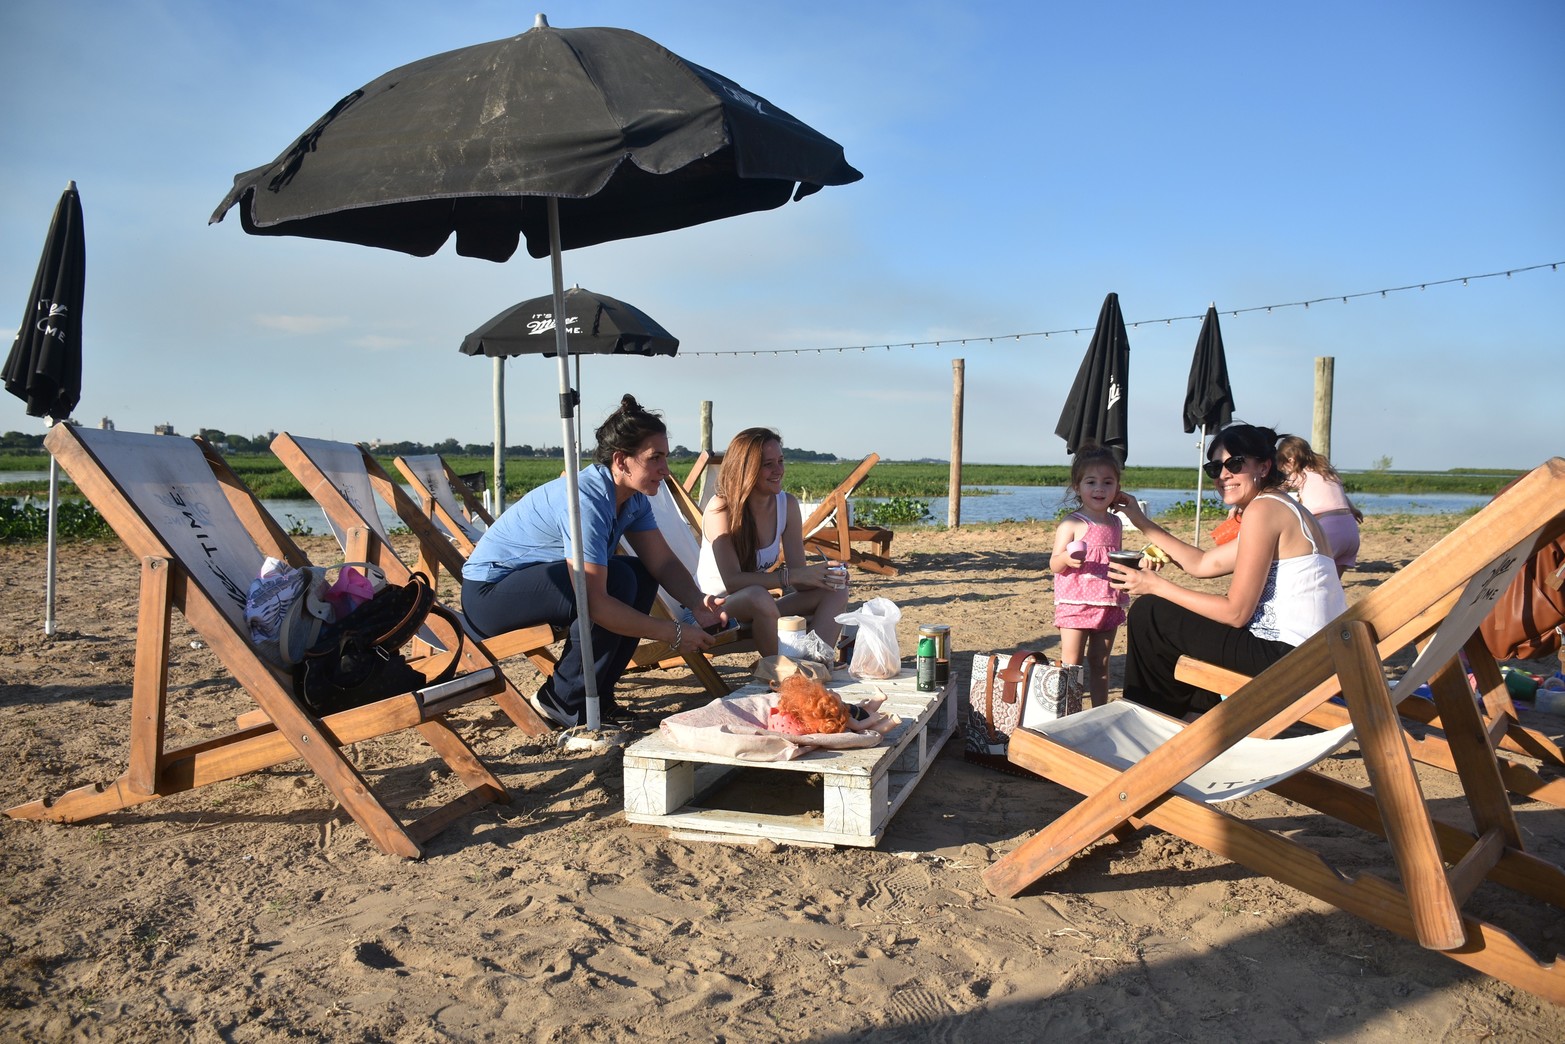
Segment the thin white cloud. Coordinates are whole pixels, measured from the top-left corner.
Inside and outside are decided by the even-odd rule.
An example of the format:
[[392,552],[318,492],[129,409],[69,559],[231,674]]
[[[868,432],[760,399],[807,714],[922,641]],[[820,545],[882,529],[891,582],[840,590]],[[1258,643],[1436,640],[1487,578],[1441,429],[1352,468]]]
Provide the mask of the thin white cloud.
[[348,323],[347,317],[338,316],[284,315],[274,315],[259,314],[252,317],[255,323],[261,327],[293,335],[311,335],[342,328]]
[[349,342],[352,346],[365,348],[375,351],[394,349],[409,346],[414,342],[409,339],[370,334],[351,339]]

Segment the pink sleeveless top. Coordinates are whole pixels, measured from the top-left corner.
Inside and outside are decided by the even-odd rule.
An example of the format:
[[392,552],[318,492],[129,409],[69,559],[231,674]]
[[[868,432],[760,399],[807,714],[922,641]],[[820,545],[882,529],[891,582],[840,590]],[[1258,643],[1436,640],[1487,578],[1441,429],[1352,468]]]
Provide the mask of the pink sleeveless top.
[[1095,523],[1078,511],[1071,516],[1087,524],[1087,529],[1081,539],[1088,545],[1082,556],[1083,564],[1079,569],[1068,568],[1054,574],[1055,605],[1071,604],[1126,607],[1129,603],[1128,593],[1112,589],[1108,580],[1108,555],[1110,551],[1120,550],[1122,545],[1122,522],[1118,516],[1112,516],[1109,524]]

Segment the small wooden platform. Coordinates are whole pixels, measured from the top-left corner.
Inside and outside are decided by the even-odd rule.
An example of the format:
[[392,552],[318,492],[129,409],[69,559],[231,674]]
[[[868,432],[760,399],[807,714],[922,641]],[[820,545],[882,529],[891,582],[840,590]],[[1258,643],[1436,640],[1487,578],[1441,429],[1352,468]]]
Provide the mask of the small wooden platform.
[[[912,791],[955,728],[955,708],[950,686],[933,693],[917,692],[914,671],[905,669],[896,679],[858,682],[841,673],[831,686],[849,703],[879,695],[887,697],[882,709],[903,721],[875,748],[839,751],[818,750],[792,761],[759,763],[686,750],[671,743],[659,732],[626,748],[624,762],[626,817],[629,822],[670,826],[676,834],[760,838],[788,842],[875,847],[891,818]],[[756,695],[767,690],[754,684],[734,692],[733,696]]]

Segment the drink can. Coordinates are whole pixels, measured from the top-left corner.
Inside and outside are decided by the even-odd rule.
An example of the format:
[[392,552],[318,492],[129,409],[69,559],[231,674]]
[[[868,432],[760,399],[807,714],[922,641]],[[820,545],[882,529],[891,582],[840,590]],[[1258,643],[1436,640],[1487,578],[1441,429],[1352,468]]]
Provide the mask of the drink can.
[[935,643],[931,637],[923,636],[918,640],[916,663],[916,689],[922,692],[932,692],[938,689],[935,678]]

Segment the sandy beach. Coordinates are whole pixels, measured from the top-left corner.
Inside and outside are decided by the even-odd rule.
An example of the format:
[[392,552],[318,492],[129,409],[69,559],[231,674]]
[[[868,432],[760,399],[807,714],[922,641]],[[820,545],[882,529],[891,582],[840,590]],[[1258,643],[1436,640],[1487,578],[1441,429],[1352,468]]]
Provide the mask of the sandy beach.
[[[565,753],[521,734],[486,701],[456,715],[465,735],[513,793],[513,803],[472,813],[434,840],[418,863],[381,855],[301,764],[287,765],[73,826],[1,820],[0,1037],[19,1040],[367,1041],[651,1040],[772,1041],[992,1040],[1553,1041],[1565,1039],[1565,1011],[1155,829],[1090,849],[1014,901],[991,897],[978,874],[1075,800],[1064,788],[968,765],[955,736],[873,849],[695,842],[625,821],[621,756]],[[0,706],[7,717],[0,799],[5,807],[119,775],[124,770],[138,595],[136,561],[115,540],[61,548],[56,637],[42,636],[44,547],[0,547]],[[1045,576],[1052,526],[1020,524],[897,534],[898,578],[854,572],[854,602],[882,594],[901,606],[904,657],[921,622],[952,625],[957,685],[973,651],[1057,648]],[[215,735],[254,704],[181,620],[169,674],[171,743]],[[1457,524],[1451,516],[1370,518],[1347,596],[1359,598]],[[354,760],[392,799],[418,802],[452,784],[426,747],[403,736],[358,745]],[[1388,851],[1341,824],[1264,793],[1245,800],[1248,816],[1290,820],[1346,870],[1393,874]],[[1484,885],[1471,905],[1544,952],[1565,941],[1559,913]],[[621,692],[646,732],[664,715],[707,700],[688,674],[669,671],[633,677]],[[1565,813],[1546,804],[1517,802],[1524,843],[1543,858],[1565,862]],[[1454,776],[1420,768],[1425,794],[1458,822]],[[1325,772],[1362,783],[1362,764],[1352,744],[1325,763]],[[731,685],[746,679],[750,657],[717,660]],[[506,664],[524,693],[537,683],[525,660]],[[321,562],[338,558],[330,541],[307,537],[305,547]],[[1527,720],[1558,738],[1565,721],[1540,714]]]

